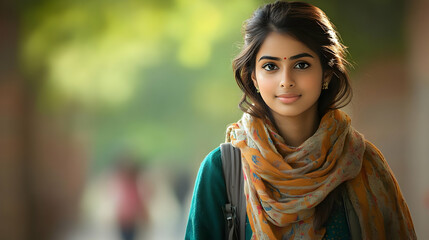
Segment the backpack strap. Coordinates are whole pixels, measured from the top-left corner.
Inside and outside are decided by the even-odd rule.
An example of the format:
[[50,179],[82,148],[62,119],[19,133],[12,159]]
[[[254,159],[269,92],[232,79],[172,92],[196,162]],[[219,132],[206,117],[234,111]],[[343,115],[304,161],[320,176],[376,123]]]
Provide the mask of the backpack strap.
[[241,160],[241,154],[240,149],[236,148],[230,143],[223,143],[221,146],[221,152],[223,169],[227,193],[228,201],[223,208],[226,222],[226,239],[231,240],[235,239],[240,240],[245,240],[246,208],[246,203],[244,193],[244,181]]

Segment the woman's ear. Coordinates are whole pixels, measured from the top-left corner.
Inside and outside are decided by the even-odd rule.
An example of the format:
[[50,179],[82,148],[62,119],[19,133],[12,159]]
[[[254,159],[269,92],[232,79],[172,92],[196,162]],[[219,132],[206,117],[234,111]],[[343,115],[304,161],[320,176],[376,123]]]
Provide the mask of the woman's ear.
[[259,88],[255,75],[255,71],[252,71],[251,78],[256,89],[260,89]]
[[333,71],[329,69],[330,70],[326,70],[324,73],[323,80],[323,82],[327,82],[329,84],[331,80],[333,73]]

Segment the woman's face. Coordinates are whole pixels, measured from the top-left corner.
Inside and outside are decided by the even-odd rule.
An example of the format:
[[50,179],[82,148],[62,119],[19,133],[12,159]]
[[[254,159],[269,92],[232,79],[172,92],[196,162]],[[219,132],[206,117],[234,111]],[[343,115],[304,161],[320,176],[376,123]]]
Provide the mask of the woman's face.
[[322,90],[322,81],[329,81],[329,76],[323,76],[323,72],[319,57],[316,53],[311,50],[304,44],[289,35],[275,32],[271,32],[266,38],[257,54],[254,74],[252,78],[256,87],[259,88],[261,96],[270,109],[275,119],[283,117],[296,117],[311,112],[312,114],[317,113],[317,102]]

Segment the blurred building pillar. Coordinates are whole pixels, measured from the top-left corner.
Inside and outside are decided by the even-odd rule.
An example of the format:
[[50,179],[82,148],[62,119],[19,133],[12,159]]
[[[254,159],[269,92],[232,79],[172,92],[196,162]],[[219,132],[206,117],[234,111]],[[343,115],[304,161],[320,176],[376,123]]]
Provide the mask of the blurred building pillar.
[[75,129],[73,123],[79,114],[78,110],[74,111],[70,106],[63,106],[62,111],[47,111],[37,110],[33,113],[32,124],[32,142],[31,181],[31,226],[31,233],[38,237],[33,239],[38,240],[62,240],[67,232],[74,224],[79,213],[80,196],[86,179],[86,167],[88,160],[88,151],[86,135]]
[[408,23],[410,47],[410,53],[408,61],[408,67],[412,81],[412,101],[409,119],[409,127],[411,131],[410,153],[407,161],[410,165],[410,180],[414,182],[410,190],[414,196],[409,204],[410,210],[412,214],[419,239],[429,239],[429,142],[429,25],[429,1],[425,0],[414,0],[409,2]]
[[17,1],[0,1],[0,239],[9,239],[13,240],[28,239],[28,224],[27,185],[25,185],[25,162],[26,134],[27,134],[25,121],[28,110],[28,104],[25,84],[18,67],[17,55],[18,51],[18,32],[19,18]]
[[85,172],[88,153],[85,145],[86,135],[79,131],[75,131],[73,123],[80,112],[71,106],[62,106],[60,111],[49,112],[37,108],[37,96],[41,94],[39,85],[43,83],[43,78],[30,80],[22,74],[19,61],[21,16],[20,1],[0,1],[0,240],[40,240],[61,239],[61,233],[67,230],[77,213],[80,195],[85,178]]

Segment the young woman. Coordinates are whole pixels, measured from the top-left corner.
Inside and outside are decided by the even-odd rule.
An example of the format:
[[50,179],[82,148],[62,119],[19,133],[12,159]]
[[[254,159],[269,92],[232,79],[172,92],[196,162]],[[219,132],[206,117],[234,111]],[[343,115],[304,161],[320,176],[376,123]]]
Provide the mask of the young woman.
[[[279,1],[259,8],[245,24],[244,47],[233,63],[235,78],[244,95],[239,105],[244,113],[241,119],[228,127],[226,139],[241,151],[247,214],[245,239],[416,239],[412,220],[407,206],[394,176],[380,151],[350,125],[351,119],[339,108],[349,103],[352,93],[346,68],[345,47],[340,43],[335,30],[325,14],[318,8],[307,3]],[[196,182],[185,239],[224,239],[225,223],[222,208],[227,200],[220,150],[216,148],[203,160]],[[344,204],[349,204],[355,219],[345,210]]]

